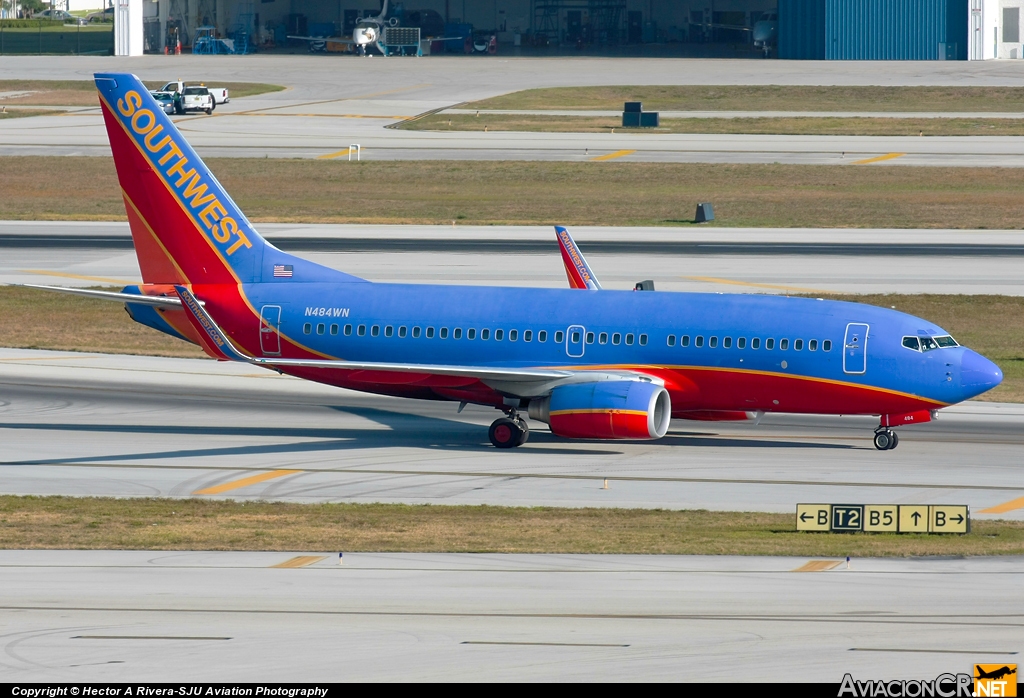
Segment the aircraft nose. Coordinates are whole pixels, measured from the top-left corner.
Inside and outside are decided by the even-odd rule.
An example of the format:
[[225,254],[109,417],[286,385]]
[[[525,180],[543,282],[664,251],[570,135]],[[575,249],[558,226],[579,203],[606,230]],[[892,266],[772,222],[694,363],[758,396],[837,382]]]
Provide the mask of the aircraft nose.
[[979,354],[969,349],[965,349],[961,361],[960,379],[962,388],[974,395],[982,393],[999,385],[1003,379],[1003,372],[996,364]]

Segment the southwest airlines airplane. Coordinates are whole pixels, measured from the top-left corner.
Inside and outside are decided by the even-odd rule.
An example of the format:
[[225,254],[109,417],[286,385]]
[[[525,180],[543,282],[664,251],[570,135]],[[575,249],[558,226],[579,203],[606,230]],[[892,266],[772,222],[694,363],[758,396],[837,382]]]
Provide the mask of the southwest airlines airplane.
[[492,406],[505,413],[490,426],[489,439],[498,448],[518,447],[530,433],[525,416],[548,424],[556,436],[586,439],[658,439],[666,434],[671,418],[706,420],[757,420],[766,412],[880,415],[873,443],[881,451],[899,443],[891,427],[930,421],[936,410],[983,393],[1002,382],[1001,369],[928,321],[887,309],[852,303],[766,296],[603,290],[565,228],[556,229],[571,288],[562,290],[375,283],[286,254],[263,240],[141,83],[131,74],[96,74],[95,80],[144,283],[116,293],[76,291],[122,301],[135,321],[201,346],[213,358],[244,362],[333,386],[394,396]]

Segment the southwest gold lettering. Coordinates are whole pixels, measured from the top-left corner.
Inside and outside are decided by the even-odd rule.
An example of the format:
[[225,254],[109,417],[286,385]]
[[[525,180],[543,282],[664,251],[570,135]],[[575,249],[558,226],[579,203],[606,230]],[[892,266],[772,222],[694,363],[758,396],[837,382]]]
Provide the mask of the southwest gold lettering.
[[219,201],[215,200],[205,207],[199,214],[200,220],[205,224],[207,228],[211,228],[215,222],[221,219],[227,212]]
[[[207,203],[216,199],[215,194],[209,194],[204,196],[207,188],[206,184],[200,184],[196,186],[200,181],[199,174],[193,174],[192,178],[186,185],[182,193],[183,197],[187,199],[191,196],[190,207],[197,208]],[[181,186],[180,180],[177,186]],[[226,239],[220,241],[226,243]]]
[[138,107],[142,106],[142,99],[138,92],[134,91],[129,91],[123,99],[117,101],[117,107],[122,116],[129,117],[133,115]]
[[155,128],[151,129],[145,137],[144,141],[147,149],[152,153],[156,153],[163,149],[170,141],[171,139],[170,135],[165,135],[158,145],[154,145],[155,137],[163,131],[162,125],[156,125]]
[[163,166],[175,155],[181,158],[184,158],[183,153],[175,142],[171,141],[169,150],[159,161],[159,165]]
[[223,242],[227,242],[232,235],[238,234],[238,227],[236,222],[232,217],[228,216],[220,220],[220,228],[223,238],[217,235],[217,228],[215,227],[213,232],[218,241]]
[[247,248],[251,248],[252,245],[243,232],[239,231],[238,230],[237,235],[239,239],[227,250],[228,256],[232,255],[243,245]]
[[[136,111],[131,120],[132,128],[137,134],[145,134],[152,130],[156,120],[152,111],[148,109],[145,109]],[[139,124],[144,116],[146,120],[146,126],[144,128]]]
[[190,177],[196,172],[193,170],[189,170],[186,174],[184,167],[188,162],[187,158],[183,157],[177,161],[165,172],[169,179],[170,176],[176,173],[181,176],[176,186],[180,188],[184,182],[186,178]]

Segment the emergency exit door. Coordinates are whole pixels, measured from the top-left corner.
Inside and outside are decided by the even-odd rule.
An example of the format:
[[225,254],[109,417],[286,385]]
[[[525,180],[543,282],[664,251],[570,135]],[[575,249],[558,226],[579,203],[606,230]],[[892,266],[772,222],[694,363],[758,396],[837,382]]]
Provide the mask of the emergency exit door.
[[867,347],[869,324],[850,323],[847,327],[844,344],[843,365],[844,372],[850,374],[862,374],[866,373]]
[[260,340],[261,350],[264,356],[275,356],[280,355],[281,351],[280,346],[280,336],[279,332],[281,315],[281,306],[275,305],[264,305],[261,310],[260,319]]

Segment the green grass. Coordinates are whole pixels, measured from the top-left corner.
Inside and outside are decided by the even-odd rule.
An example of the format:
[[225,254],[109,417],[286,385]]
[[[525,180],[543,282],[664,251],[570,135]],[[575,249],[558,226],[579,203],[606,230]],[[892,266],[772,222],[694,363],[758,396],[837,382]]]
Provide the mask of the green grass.
[[490,114],[482,111],[480,116],[442,113],[401,123],[398,127],[405,130],[436,131],[506,131],[529,132],[624,133],[650,134],[669,133],[819,135],[885,136],[1024,136],[1024,119],[894,118],[811,117],[701,118],[662,118],[658,128],[622,128],[620,117]]
[[1024,88],[995,86],[930,87],[739,85],[713,86],[691,85],[669,86],[620,86],[548,88],[525,90],[467,104],[465,108],[527,110],[572,109],[621,110],[625,101],[642,101],[645,111],[832,111],[855,112],[871,111],[946,112],[1024,112]]
[[795,514],[780,514],[630,509],[362,504],[305,504],[179,499],[137,499],[1,496],[0,501],[0,549],[278,550],[289,551],[662,554],[803,556],[810,557],[872,557],[1018,555],[1024,553],[1024,522],[974,521],[972,533],[964,536],[804,533],[795,532]]
[[[1021,193],[1024,189],[1024,168],[994,168],[847,166],[598,162],[347,161],[225,158],[206,162],[247,215],[255,221],[293,222],[466,224],[690,226],[697,201],[713,201],[718,225],[761,227],[1022,228]],[[0,219],[57,220],[124,220],[125,214],[113,162],[109,158],[12,156],[0,158]]]

